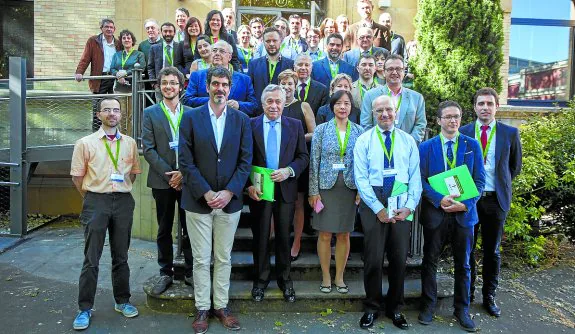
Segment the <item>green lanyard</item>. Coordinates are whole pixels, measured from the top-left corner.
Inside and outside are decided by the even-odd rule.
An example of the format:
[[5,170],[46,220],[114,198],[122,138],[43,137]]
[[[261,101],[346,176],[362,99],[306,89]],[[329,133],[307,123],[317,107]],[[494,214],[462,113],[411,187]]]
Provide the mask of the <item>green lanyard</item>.
[[[360,94],[362,101],[365,93],[365,91],[362,84],[358,82],[359,86]],[[372,83],[368,89],[366,90],[369,90],[375,87],[376,85],[375,81],[372,81]]]
[[391,143],[392,141],[391,148],[390,147],[391,151],[387,151],[387,149],[385,145],[380,131],[377,128],[373,130],[375,130],[378,136],[378,138],[384,151],[384,153],[388,160],[390,165],[391,165],[393,155],[395,140],[395,131],[392,132],[391,137]]
[[[168,110],[165,105],[163,101],[159,103],[166,116],[169,122],[171,127],[174,132],[174,136],[176,137],[177,136],[180,124],[183,114],[183,107],[184,106],[180,105],[180,112],[177,123],[177,126],[175,125],[174,124]],[[177,138],[173,138],[174,141]]]
[[[302,102],[305,102],[307,99],[309,90],[311,83],[311,79],[309,84],[306,83],[304,98]],[[298,96],[299,98],[299,93]]]
[[271,63],[268,59],[268,63],[269,79],[270,84],[272,80],[275,73],[275,72],[277,65],[277,61],[275,64]]
[[298,52],[298,42],[290,37],[290,39],[289,44],[292,49],[297,52]]
[[[173,64],[172,56],[166,51],[166,46],[164,43],[163,52],[164,50],[164,54],[166,58],[166,59],[170,65],[174,65]],[[173,53],[173,46],[172,49],[170,53],[174,54]]]
[[195,55],[195,43],[190,43],[190,47],[192,55],[196,56]]
[[[496,123],[494,123],[493,130],[492,128],[484,151],[482,145],[479,146],[481,146],[482,154],[484,162],[485,163],[487,158],[487,154],[495,132],[496,127]],[[476,139],[480,141],[480,127],[481,126],[477,125],[476,130]]]
[[125,52],[122,52],[121,65],[122,69],[125,68],[125,65],[127,61],[130,57],[132,53],[135,50],[133,49],[128,53],[127,52],[127,56],[124,58],[124,56]]
[[279,53],[280,55],[285,47],[285,44],[281,44],[280,47]]
[[215,38],[212,36],[210,36],[211,42],[212,45],[219,40],[219,35],[218,33],[218,37],[217,35]]
[[450,169],[454,169],[456,167],[457,153],[459,140],[458,142],[458,135],[454,138],[456,139],[455,143],[452,148],[453,152],[453,161],[449,161],[449,160],[447,157],[446,151],[443,151],[443,147],[445,143],[443,139],[443,136],[440,136],[441,141],[442,145],[442,149],[444,156],[444,158],[447,164],[450,168]]
[[120,143],[119,138],[116,142],[116,154],[115,158],[112,154],[111,149],[108,143],[108,140],[104,138],[104,143],[106,147],[108,155],[112,161],[113,164],[116,171],[117,172],[119,172],[118,166],[118,162],[120,149]]
[[200,63],[203,64],[201,69],[205,69],[209,68],[209,66],[204,59],[200,59]]
[[400,96],[396,107],[394,103],[393,102],[392,93],[392,92],[388,85],[387,87],[388,89],[388,95],[391,99],[392,104],[393,103],[394,111],[397,113],[399,110],[401,105],[403,92],[400,93]]
[[337,75],[339,71],[339,63],[335,63],[335,64],[330,63],[329,66],[330,66],[330,70],[332,79],[334,79]]
[[343,161],[350,134],[350,128],[351,128],[349,119],[347,122],[347,126],[345,136],[343,143],[340,134],[338,126],[337,128],[337,123],[335,119],[334,117],[334,119],[335,129],[338,140],[338,142],[340,150],[340,157],[341,161]]
[[246,66],[248,66],[252,56],[252,50],[250,49],[247,50],[247,54],[246,51],[246,50],[242,48],[240,48],[244,57],[245,63],[246,61]]
[[[322,52],[319,48],[317,51],[317,56],[316,60],[318,60],[322,58]],[[311,51],[308,52],[308,53],[310,56],[311,58],[312,53],[311,55]]]

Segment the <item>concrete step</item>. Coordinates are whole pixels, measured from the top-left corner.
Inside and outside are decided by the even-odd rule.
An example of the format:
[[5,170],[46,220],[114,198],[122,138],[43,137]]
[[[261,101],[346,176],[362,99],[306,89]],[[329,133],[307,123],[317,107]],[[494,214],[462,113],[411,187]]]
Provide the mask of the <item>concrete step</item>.
[[[250,227],[239,227],[236,232],[234,239],[233,251],[252,251],[253,235],[252,231]],[[317,235],[309,235],[303,232],[301,240],[301,252],[316,252],[317,246]],[[363,233],[359,232],[352,232],[350,235],[350,248],[352,252],[361,252],[363,249]],[[275,247],[274,238],[272,238],[271,240],[272,250]],[[290,236],[293,243],[293,231]]]
[[[291,264],[291,274],[292,280],[321,280],[322,274],[319,259],[316,253],[304,252],[300,255],[299,259]],[[253,269],[254,264],[253,259],[253,254],[250,252],[241,252],[233,251],[231,255],[232,257],[232,271],[231,276],[232,280],[248,280],[252,279]],[[361,279],[363,276],[363,268],[364,264],[361,258],[361,253],[351,253],[351,257],[346,266],[345,277],[349,279]],[[407,259],[407,277],[419,276],[419,268],[421,264],[421,258],[416,257]],[[272,279],[275,279],[275,256],[271,255],[271,265]],[[331,263],[332,272],[335,272],[335,262],[332,258]],[[384,262],[384,274],[386,274],[386,269],[388,265],[387,261]]]
[[[275,281],[272,281],[266,290],[264,300],[258,304],[251,299],[252,280],[232,280],[230,285],[228,306],[236,313],[253,312],[318,312],[329,308],[336,312],[358,312],[362,310],[362,301],[365,295],[362,279],[349,279],[345,282],[349,287],[349,294],[339,294],[335,288],[328,294],[319,291],[320,281],[304,281],[294,280],[294,287],[297,299],[294,304],[286,303]],[[145,283],[143,288],[147,296],[147,305],[155,311],[177,313],[189,313],[195,311],[194,296],[192,288],[183,284],[183,282],[177,281],[162,295],[154,296],[150,293],[152,286],[159,276],[153,276]],[[419,305],[419,299],[421,292],[421,282],[419,278],[410,278],[405,280],[405,307],[409,309],[417,309]],[[447,298],[453,296],[453,279],[445,274],[438,274],[438,298]],[[385,293],[389,287],[385,277],[381,287]]]

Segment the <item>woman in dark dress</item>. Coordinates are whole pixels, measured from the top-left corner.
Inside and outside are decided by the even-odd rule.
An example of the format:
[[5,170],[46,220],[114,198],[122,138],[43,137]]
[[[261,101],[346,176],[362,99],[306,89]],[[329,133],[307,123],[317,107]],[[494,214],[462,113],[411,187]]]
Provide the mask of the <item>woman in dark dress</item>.
[[[315,129],[315,121],[313,112],[310,106],[307,102],[303,102],[296,99],[294,93],[296,89],[297,80],[297,74],[292,70],[285,70],[279,74],[278,79],[279,84],[286,92],[286,103],[282,115],[300,120],[304,129],[305,137],[309,151],[312,136]],[[308,191],[309,183],[309,170],[306,168],[299,177],[298,182],[298,198],[295,205],[294,226],[294,240],[291,251],[291,257],[292,261],[298,260],[301,244],[301,238],[304,226],[304,202]]]
[[205,23],[205,34],[211,38],[211,45],[221,39],[225,41],[232,46],[232,58],[230,62],[232,65],[235,71],[241,71],[241,66],[238,57],[238,53],[236,45],[234,38],[223,29],[223,25],[224,19],[223,15],[220,11],[216,10],[211,10],[207,15]]
[[201,58],[196,48],[197,40],[198,36],[203,35],[203,29],[200,21],[195,17],[190,17],[185,26],[185,34],[183,42],[178,44],[176,48],[175,64],[181,72],[189,78],[191,66],[194,60]]

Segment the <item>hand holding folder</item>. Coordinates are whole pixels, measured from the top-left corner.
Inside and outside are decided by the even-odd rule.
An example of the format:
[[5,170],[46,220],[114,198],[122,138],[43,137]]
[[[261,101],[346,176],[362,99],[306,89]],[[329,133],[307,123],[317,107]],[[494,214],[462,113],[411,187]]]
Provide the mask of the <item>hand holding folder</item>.
[[471,198],[479,196],[478,190],[466,164],[457,167],[435,175],[428,178],[428,182],[433,189],[444,196],[449,195],[460,195],[453,199],[460,202]]
[[268,201],[274,201],[274,195],[275,183],[271,179],[271,173],[275,171],[272,169],[257,166],[253,166],[250,175],[250,180],[252,184],[261,194],[260,199]]
[[[396,180],[393,185],[393,187],[391,195],[388,199],[388,217],[393,218],[394,214],[393,211],[404,207],[407,201],[407,196],[408,188],[407,184],[405,184]],[[407,215],[406,220],[413,221],[414,216],[413,212],[408,216]]]

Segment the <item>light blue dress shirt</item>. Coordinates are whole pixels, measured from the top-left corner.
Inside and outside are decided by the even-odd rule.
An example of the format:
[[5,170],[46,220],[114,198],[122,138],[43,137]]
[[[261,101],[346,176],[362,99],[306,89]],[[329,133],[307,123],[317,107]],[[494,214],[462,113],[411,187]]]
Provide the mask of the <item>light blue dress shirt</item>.
[[[354,172],[356,185],[362,201],[376,214],[386,207],[378,200],[372,186],[380,187],[383,186],[383,173],[384,159],[385,155],[381,144],[375,131],[380,131],[385,142],[385,135],[380,127],[376,126],[365,132],[358,139],[354,148]],[[394,168],[397,172],[395,180],[408,185],[408,190],[407,201],[403,207],[409,208],[413,213],[420,200],[422,189],[420,170],[420,163],[418,147],[412,136],[397,128],[393,127],[390,131],[395,132],[395,141],[393,152]]]
[[[496,163],[495,159],[496,131],[493,135],[492,140],[488,149],[486,159],[484,166],[486,173],[486,182],[485,186],[484,191],[495,191],[495,184],[496,180],[495,175],[495,169]],[[475,129],[475,134],[477,137],[477,131],[479,128],[479,136],[475,139],[481,144],[481,129],[482,123],[476,120]],[[487,136],[488,140],[491,133],[497,121],[493,120],[489,125],[488,123]]]
[[209,103],[208,102],[208,106],[212,127],[214,134],[217,148],[219,153],[220,150],[224,132],[227,113],[227,105],[224,109],[223,113],[217,118]]
[[[276,124],[274,127],[276,133],[277,141],[276,140],[277,146],[278,146],[276,152],[278,153],[277,160],[279,164],[279,158],[281,142],[281,117],[280,117],[276,120]],[[270,129],[269,121],[270,123],[270,121],[264,113],[263,119],[264,143],[265,148],[267,148],[267,143],[268,133]]]

